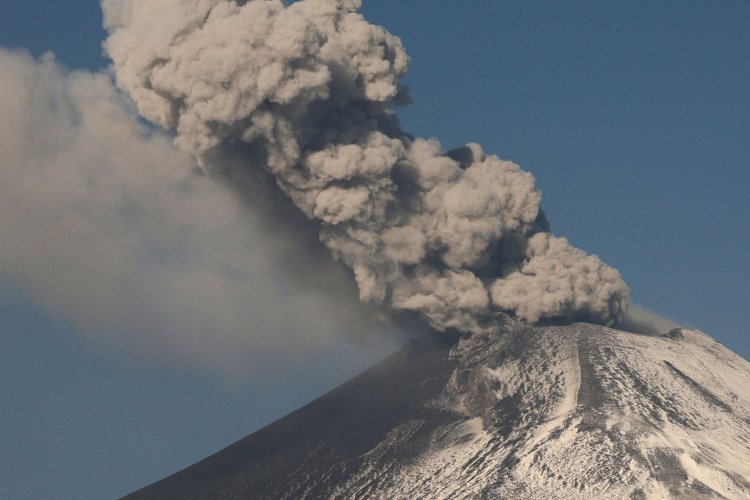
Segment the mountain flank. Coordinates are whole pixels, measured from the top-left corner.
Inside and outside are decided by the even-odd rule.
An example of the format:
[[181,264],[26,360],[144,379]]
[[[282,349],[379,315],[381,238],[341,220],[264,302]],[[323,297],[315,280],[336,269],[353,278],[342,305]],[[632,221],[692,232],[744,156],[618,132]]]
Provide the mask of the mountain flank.
[[509,321],[502,326],[466,336],[434,335],[414,341],[382,362],[315,401],[192,466],[126,497],[130,499],[363,498],[749,498],[750,486],[750,364],[698,330],[677,329],[664,336],[645,336],[584,323],[561,326],[534,327]]

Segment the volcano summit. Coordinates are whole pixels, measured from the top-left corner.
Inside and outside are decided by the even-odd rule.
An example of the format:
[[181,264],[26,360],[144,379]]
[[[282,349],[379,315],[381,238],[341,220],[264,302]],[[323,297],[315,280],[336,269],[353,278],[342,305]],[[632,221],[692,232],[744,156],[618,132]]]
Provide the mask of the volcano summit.
[[434,336],[413,342],[381,363],[315,401],[195,465],[127,497],[131,499],[202,498],[747,498],[750,494],[750,401],[746,389],[750,384],[750,364],[698,330],[674,329],[666,336],[646,336],[583,323],[562,326],[532,327],[509,321],[492,331],[459,337]]

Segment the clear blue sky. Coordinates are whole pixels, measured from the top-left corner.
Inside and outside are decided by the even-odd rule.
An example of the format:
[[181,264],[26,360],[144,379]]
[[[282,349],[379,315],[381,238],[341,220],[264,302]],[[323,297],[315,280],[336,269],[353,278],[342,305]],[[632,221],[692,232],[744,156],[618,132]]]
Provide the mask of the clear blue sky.
[[[748,322],[750,314],[750,210],[747,203],[750,174],[750,1],[523,2],[365,0],[364,14],[402,38],[413,60],[408,81],[416,103],[400,112],[405,129],[417,135],[438,137],[448,148],[472,141],[536,174],[553,231],[618,268],[632,288],[635,301],[682,323],[699,327],[746,358],[750,357]],[[0,498],[105,498],[118,496],[192,463],[308,401],[372,362],[377,353],[353,351],[347,367],[336,369],[337,360],[318,360],[314,373],[277,388],[226,388],[217,377],[137,363],[105,348],[84,343],[72,329],[55,322],[12,289],[0,283],[0,389],[4,406],[0,429]],[[103,36],[98,4],[94,1],[0,0],[0,47],[25,47],[37,56],[50,49],[68,67],[97,69],[107,65],[100,55]]]

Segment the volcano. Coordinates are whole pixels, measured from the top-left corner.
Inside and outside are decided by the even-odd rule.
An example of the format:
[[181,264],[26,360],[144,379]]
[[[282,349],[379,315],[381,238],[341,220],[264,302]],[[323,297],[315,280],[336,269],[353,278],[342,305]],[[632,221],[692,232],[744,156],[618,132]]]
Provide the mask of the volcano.
[[750,488],[750,364],[699,330],[676,329],[664,336],[645,336],[584,323],[561,326],[534,327],[510,321],[481,334],[437,335],[413,341],[397,353],[315,401],[192,466],[126,497],[130,499],[372,498],[749,498]]

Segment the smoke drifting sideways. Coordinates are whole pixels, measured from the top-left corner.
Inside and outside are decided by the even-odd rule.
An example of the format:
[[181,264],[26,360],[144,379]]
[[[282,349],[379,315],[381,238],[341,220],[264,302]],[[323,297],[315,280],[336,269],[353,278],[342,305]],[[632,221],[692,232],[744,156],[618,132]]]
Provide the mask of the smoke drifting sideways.
[[621,330],[651,336],[662,336],[666,335],[675,329],[684,328],[684,325],[679,324],[670,319],[659,315],[634,303],[628,310],[621,322],[617,323],[617,328]]
[[[399,83],[410,61],[399,39],[361,17],[359,0],[301,0],[290,4],[277,0],[228,1],[224,0],[101,0],[109,36],[105,43],[119,86],[132,98],[143,118],[176,133],[175,144],[197,158],[203,170],[215,173],[216,157],[241,144],[246,160],[220,169],[227,180],[264,167],[303,214],[320,225],[320,239],[335,257],[353,271],[361,300],[419,314],[436,330],[472,331],[492,322],[498,315],[509,314],[528,322],[581,320],[608,325],[620,323],[630,303],[630,291],[619,272],[550,233],[533,176],[512,163],[485,153],[477,143],[446,152],[436,140],[416,139],[402,130],[394,110],[411,99]],[[236,255],[238,268],[242,269],[242,255]]]
[[[6,290],[19,290],[42,308],[75,327],[96,345],[194,371],[205,371],[223,376],[228,383],[276,384],[308,369],[310,360],[339,354],[343,370],[356,370],[364,360],[352,344],[340,342],[384,327],[375,312],[360,304],[347,269],[333,262],[304,217],[286,200],[274,200],[268,181],[258,177],[242,189],[244,200],[234,190],[240,178],[229,188],[221,177],[200,173],[193,158],[174,147],[169,136],[145,128],[124,96],[114,88],[109,75],[65,71],[48,54],[38,62],[25,53],[0,49],[0,262],[0,282]],[[221,161],[230,166],[234,158],[227,154]],[[376,339],[395,340],[384,335],[372,335]],[[377,351],[389,346],[370,346]]]

